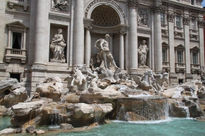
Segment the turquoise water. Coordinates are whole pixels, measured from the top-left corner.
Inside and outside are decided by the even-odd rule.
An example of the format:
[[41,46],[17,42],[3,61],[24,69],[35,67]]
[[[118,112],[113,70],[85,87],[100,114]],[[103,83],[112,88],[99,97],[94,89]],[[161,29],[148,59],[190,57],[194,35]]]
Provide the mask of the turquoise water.
[[3,117],[1,118],[0,116],[0,130],[2,130],[10,126],[11,125],[10,122],[10,117]]
[[174,120],[166,122],[150,122],[146,123],[142,122],[129,123],[121,122],[116,122],[98,127],[89,131],[83,132],[67,133],[63,133],[56,135],[59,136],[205,136],[205,122],[199,122],[194,120],[180,119],[174,119]]
[[[143,122],[129,122],[131,123],[125,122],[121,122],[117,121],[110,124],[104,125],[93,129],[88,131],[78,132],[68,133],[64,133],[54,134],[50,133],[49,136],[205,136],[205,122],[201,122],[193,120],[183,119],[172,119],[167,121]],[[0,130],[1,130],[9,126],[10,126],[10,118],[0,118]],[[17,136],[22,136],[22,134],[21,134]]]

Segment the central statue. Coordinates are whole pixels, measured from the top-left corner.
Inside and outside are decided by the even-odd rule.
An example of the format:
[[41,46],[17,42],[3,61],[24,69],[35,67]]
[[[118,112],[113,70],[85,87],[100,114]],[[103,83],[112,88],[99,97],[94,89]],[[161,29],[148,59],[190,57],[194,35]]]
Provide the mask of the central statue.
[[[111,52],[110,53],[109,45],[109,41],[108,41],[104,39],[100,39],[96,41],[95,46],[96,47],[98,51],[97,56],[98,61],[102,61],[100,63],[100,67],[103,68],[113,70],[113,69],[116,70],[118,68],[114,60],[114,58]],[[109,39],[106,37],[109,37],[108,33],[105,37],[107,38],[105,39]]]

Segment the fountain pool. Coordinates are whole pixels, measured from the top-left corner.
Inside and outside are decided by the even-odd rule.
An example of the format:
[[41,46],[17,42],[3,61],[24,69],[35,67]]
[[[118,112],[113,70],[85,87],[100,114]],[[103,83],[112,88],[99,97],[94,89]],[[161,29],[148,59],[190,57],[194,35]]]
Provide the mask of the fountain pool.
[[61,133],[56,135],[59,136],[205,136],[205,122],[201,122],[189,119],[170,119],[166,121],[157,121],[151,122],[153,121],[145,122],[126,122],[114,121],[113,123],[101,126],[96,128],[89,131],[84,132],[66,133]]

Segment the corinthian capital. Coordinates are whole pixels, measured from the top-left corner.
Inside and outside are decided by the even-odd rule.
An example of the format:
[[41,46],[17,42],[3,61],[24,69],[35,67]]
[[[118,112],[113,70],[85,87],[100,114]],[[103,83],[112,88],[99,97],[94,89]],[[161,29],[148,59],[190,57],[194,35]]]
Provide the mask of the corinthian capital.
[[136,8],[138,4],[138,0],[128,0],[128,7],[132,8]]

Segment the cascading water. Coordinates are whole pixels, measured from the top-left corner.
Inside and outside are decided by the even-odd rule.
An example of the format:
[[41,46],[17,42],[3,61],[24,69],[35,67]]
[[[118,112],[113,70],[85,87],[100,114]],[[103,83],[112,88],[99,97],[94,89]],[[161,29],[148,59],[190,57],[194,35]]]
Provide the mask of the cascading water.
[[57,109],[53,109],[52,113],[50,117],[50,121],[51,125],[50,123],[51,126],[49,128],[53,129],[61,127],[59,126],[62,122],[62,119],[60,115],[59,116],[59,111]]
[[190,118],[190,114],[189,107],[185,106],[184,103],[180,102],[177,101],[178,105],[180,108],[184,109],[184,110],[186,113],[186,118]]

